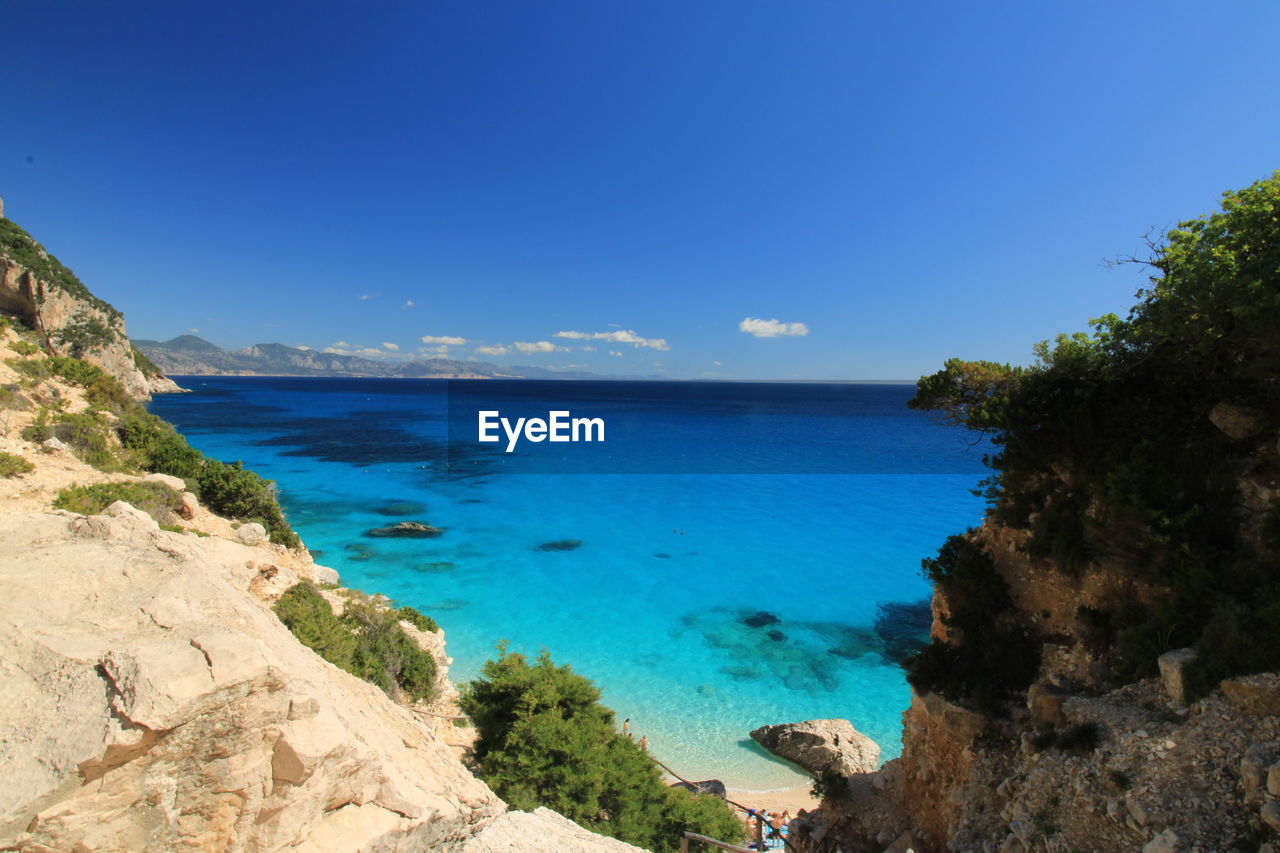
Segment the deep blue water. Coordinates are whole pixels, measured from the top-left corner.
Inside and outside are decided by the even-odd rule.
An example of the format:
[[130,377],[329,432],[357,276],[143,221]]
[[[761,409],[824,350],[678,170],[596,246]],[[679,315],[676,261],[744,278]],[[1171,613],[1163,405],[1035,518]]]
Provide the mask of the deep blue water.
[[[279,484],[289,518],[321,563],[339,569],[344,584],[382,593],[434,615],[446,630],[455,681],[473,677],[501,639],[530,654],[544,648],[599,684],[606,700],[681,775],[762,790],[805,781],[750,746],[746,733],[764,723],[844,716],[895,756],[908,692],[896,658],[927,629],[927,586],[918,567],[946,536],[979,522],[983,503],[969,492],[983,475],[982,448],[905,406],[910,386],[835,384],[479,381],[177,377],[196,393],[157,397],[150,409],[178,426],[193,444],[218,459],[239,460]],[[513,453],[476,441],[476,412],[484,408],[512,418],[565,410],[606,421],[604,443],[519,443]],[[367,538],[364,531],[400,520],[420,520],[446,530],[437,540]],[[577,540],[571,551],[538,546]],[[406,515],[384,515],[394,501]]]

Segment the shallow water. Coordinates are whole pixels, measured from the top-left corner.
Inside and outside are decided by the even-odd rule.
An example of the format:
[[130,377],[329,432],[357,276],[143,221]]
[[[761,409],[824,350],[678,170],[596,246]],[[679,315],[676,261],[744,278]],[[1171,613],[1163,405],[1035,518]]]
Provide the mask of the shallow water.
[[[195,394],[157,397],[150,409],[176,424],[196,446],[219,459],[238,460],[279,483],[289,518],[322,563],[340,570],[344,584],[375,591],[434,615],[446,630],[455,681],[472,678],[502,639],[530,654],[544,648],[600,685],[604,698],[663,761],[688,778],[718,778],[737,788],[769,789],[804,783],[798,774],[753,747],[747,733],[759,724],[844,716],[880,744],[885,758],[896,756],[908,691],[896,661],[926,629],[928,586],[918,568],[947,535],[979,522],[983,503],[969,492],[982,476],[981,449],[905,407],[909,386],[704,383],[443,382],[428,380],[275,379],[252,377],[179,377]],[[603,445],[522,445],[511,455],[473,441],[474,406],[547,411],[548,406],[604,415],[609,430]],[[445,529],[438,539],[369,538],[362,533],[405,519]]]

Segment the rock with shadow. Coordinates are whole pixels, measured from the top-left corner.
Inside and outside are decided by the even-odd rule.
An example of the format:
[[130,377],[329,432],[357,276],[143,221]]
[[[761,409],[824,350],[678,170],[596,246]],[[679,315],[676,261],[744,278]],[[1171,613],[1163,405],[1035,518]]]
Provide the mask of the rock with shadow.
[[363,535],[373,538],[410,538],[419,539],[440,537],[443,533],[443,529],[415,521],[407,521],[368,530]]

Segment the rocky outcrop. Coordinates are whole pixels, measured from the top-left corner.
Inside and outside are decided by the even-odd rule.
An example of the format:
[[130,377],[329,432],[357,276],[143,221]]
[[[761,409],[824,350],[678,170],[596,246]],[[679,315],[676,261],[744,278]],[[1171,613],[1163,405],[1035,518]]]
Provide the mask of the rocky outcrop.
[[374,687],[333,667],[297,642],[268,609],[269,601],[299,578],[286,566],[261,567],[262,550],[215,537],[203,539],[160,530],[151,518],[121,503],[110,516],[80,517],[68,513],[0,514],[0,581],[7,592],[0,601],[0,730],[8,733],[0,746],[0,840],[22,850],[72,849],[437,850],[634,850],[600,838],[553,814],[505,815],[505,805],[462,766],[432,727]]
[[846,776],[874,771],[879,763],[879,748],[874,741],[857,731],[850,721],[842,719],[826,719],[764,726],[751,731],[750,736],[766,750],[818,776],[831,773]]
[[52,355],[78,357],[96,365],[117,378],[132,397],[143,401],[152,394],[181,390],[146,361],[135,358],[134,349],[127,335],[123,316],[114,307],[90,293],[76,277],[15,223],[0,217],[0,312],[16,315],[39,335],[45,349]]

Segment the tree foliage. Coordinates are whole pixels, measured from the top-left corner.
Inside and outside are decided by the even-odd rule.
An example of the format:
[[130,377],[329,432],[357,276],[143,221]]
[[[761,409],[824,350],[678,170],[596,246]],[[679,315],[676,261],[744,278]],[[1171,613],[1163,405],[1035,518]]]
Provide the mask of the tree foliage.
[[680,834],[687,829],[726,841],[740,840],[745,828],[721,799],[666,786],[657,765],[638,744],[614,730],[614,713],[599,702],[599,689],[567,666],[556,666],[545,651],[534,661],[500,647],[498,658],[485,663],[479,678],[464,687],[462,701],[479,734],[474,754],[478,775],[512,806],[526,810],[546,805],[591,830],[657,851],[678,850]]
[[[1028,368],[951,359],[940,372],[921,379],[912,407],[940,412],[942,419],[983,432],[998,451],[987,460],[996,473],[986,483],[996,521],[1031,532],[1027,551],[1072,574],[1103,559],[1167,590],[1163,601],[1134,610],[1128,602],[1116,602],[1117,675],[1128,679],[1153,672],[1154,653],[1182,645],[1198,645],[1204,678],[1280,665],[1280,627],[1267,627],[1249,615],[1280,607],[1276,570],[1280,539],[1266,515],[1242,510],[1240,478],[1280,475],[1275,439],[1280,421],[1280,174],[1224,196],[1220,212],[1184,222],[1151,247],[1151,279],[1126,318],[1109,315],[1091,322],[1092,332],[1063,335],[1035,346],[1035,362]],[[1254,435],[1233,438],[1215,426],[1209,415],[1226,403],[1259,423]],[[1257,649],[1245,650],[1242,640],[1254,629]],[[1274,499],[1270,516],[1280,519]]]

